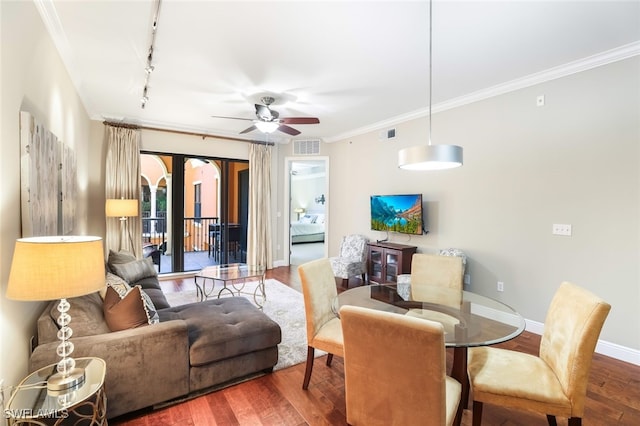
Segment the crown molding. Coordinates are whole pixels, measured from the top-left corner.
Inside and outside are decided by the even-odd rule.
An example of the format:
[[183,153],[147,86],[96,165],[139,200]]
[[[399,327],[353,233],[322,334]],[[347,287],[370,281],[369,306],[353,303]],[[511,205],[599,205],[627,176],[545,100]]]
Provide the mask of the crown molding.
[[[516,79],[456,98],[433,105],[433,114],[462,106],[525,88],[571,75],[640,55],[640,40],[613,49],[540,72]],[[407,121],[428,116],[429,112],[428,108],[424,108],[363,127],[349,132],[323,139],[327,143],[334,142],[391,127]]]

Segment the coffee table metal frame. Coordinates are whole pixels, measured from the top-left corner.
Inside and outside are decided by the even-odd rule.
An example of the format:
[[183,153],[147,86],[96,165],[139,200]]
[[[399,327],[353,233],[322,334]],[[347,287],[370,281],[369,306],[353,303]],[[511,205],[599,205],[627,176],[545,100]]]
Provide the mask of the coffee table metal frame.
[[[199,301],[203,301],[215,295],[219,298],[225,294],[232,296],[239,296],[245,294],[252,295],[256,305],[261,308],[266,300],[265,279],[266,268],[262,266],[254,266],[241,263],[218,265],[207,267],[198,272],[194,277]],[[257,280],[258,284],[253,292],[248,292],[244,291],[247,282]],[[216,282],[220,282],[222,287],[216,291]]]

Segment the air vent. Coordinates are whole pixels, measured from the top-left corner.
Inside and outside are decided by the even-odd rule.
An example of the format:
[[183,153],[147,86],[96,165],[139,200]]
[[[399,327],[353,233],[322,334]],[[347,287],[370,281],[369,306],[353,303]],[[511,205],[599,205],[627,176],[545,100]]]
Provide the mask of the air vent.
[[293,140],[293,155],[316,155],[320,153],[320,140],[317,139],[313,140]]
[[396,136],[396,128],[391,128],[389,129],[383,130],[379,132],[379,140],[383,140],[394,139]]

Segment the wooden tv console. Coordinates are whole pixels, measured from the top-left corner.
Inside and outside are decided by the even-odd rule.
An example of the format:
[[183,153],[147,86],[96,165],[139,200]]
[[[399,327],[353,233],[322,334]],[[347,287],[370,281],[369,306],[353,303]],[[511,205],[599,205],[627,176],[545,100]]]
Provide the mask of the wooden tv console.
[[410,273],[412,258],[418,247],[387,242],[370,242],[368,245],[368,256],[367,263],[368,281],[376,283],[396,283],[398,275]]

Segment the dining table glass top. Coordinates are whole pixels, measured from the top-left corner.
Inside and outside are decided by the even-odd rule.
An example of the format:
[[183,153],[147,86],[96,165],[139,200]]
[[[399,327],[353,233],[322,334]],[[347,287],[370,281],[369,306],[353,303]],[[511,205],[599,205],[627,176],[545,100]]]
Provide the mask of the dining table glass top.
[[502,302],[471,292],[433,286],[421,286],[419,291],[413,291],[409,294],[402,293],[404,297],[398,294],[396,285],[386,284],[356,287],[340,293],[334,300],[332,310],[339,315],[340,306],[353,305],[391,312],[439,322],[443,325],[445,336],[445,347],[469,347],[490,345],[507,341],[521,334],[525,326],[524,318],[512,308]]

